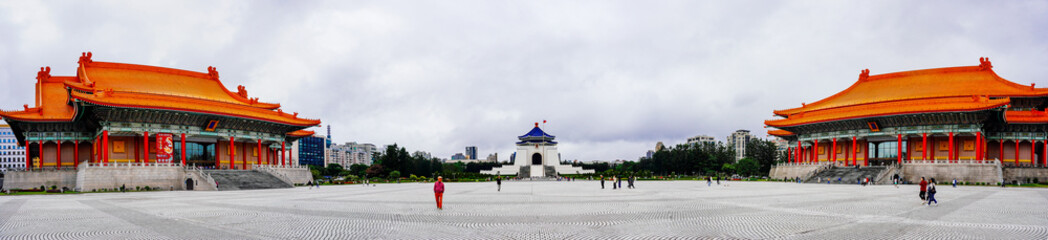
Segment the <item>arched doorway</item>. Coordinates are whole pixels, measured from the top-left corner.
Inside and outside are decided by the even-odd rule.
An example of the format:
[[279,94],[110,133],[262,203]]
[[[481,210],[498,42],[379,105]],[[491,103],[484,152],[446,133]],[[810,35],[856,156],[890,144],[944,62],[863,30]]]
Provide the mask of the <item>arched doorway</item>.
[[532,164],[535,165],[542,165],[542,158],[541,154],[537,153],[534,153],[532,156]]

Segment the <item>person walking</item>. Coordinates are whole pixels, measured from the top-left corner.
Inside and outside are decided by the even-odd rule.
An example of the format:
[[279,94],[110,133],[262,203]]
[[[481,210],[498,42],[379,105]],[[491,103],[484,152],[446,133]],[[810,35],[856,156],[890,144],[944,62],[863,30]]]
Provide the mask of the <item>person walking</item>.
[[610,180],[613,187],[613,189],[617,189],[616,180],[616,176],[611,176]]
[[958,182],[956,178],[954,178],[952,184],[954,189],[955,187],[956,189],[957,183]]
[[600,177],[601,189],[605,189],[605,179],[603,175],[600,175]]
[[712,177],[708,176],[707,177],[707,184],[709,188],[712,184]]
[[716,178],[716,182],[719,186],[720,184],[720,178],[719,174]]
[[927,200],[926,197],[926,192],[928,184],[928,183],[925,179],[925,177],[921,177],[921,180],[919,184],[919,197],[920,197],[922,201],[922,206],[923,204],[923,202]]
[[629,176],[628,181],[628,188],[633,189],[634,187],[634,178],[635,180],[634,176]]
[[313,183],[314,182],[310,181],[308,182],[307,183],[308,187],[309,185],[309,189],[312,189],[313,187]]
[[936,186],[936,182],[934,178],[931,178],[927,189],[927,203],[930,207],[932,202],[935,202],[936,207],[938,204],[937,200],[935,198],[935,194],[937,193]]
[[621,177],[618,177],[616,178],[617,186],[620,190],[622,188],[621,183],[622,185],[622,181]]
[[444,185],[442,181],[442,177],[438,176],[437,180],[434,186],[434,190],[436,203],[438,209],[442,210],[442,206],[443,194],[445,190]]
[[318,181],[314,182],[314,183],[317,189],[319,189],[320,185],[320,181]]
[[498,186],[498,190],[500,193],[501,189],[501,177],[496,177],[496,182]]

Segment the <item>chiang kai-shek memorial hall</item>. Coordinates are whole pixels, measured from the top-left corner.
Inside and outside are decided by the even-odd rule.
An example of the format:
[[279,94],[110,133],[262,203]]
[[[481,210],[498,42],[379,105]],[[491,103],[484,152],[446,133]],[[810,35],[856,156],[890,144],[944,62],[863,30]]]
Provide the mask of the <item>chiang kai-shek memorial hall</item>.
[[580,167],[560,163],[560,156],[554,136],[543,131],[536,122],[535,127],[525,134],[518,137],[517,147],[513,164],[496,167],[491,170],[482,170],[480,174],[499,175],[515,175],[519,177],[535,177],[539,178],[548,177],[553,177],[559,174],[589,174],[594,173],[594,170],[586,170]]
[[51,76],[49,67],[43,67],[36,77],[35,102],[15,111],[0,111],[0,116],[9,123],[20,144],[26,147],[26,162],[29,169],[71,169],[80,166],[103,166],[115,164],[167,164],[225,169],[248,169],[255,165],[285,166],[297,164],[290,150],[292,141],[314,134],[304,129],[320,125],[320,120],[303,118],[299,114],[282,111],[280,104],[263,102],[249,96],[242,85],[233,93],[223,85],[215,68],[210,66],[205,73],[160,67],[94,61],[89,51],[79,58],[75,76]]
[[[775,115],[782,118],[764,121],[766,127],[774,128],[767,133],[789,141],[787,165],[829,164],[839,166],[908,165],[912,164],[955,165],[970,165],[989,164],[1006,167],[1044,167],[1048,153],[1048,88],[1037,88],[1035,84],[1022,85],[1006,80],[995,73],[988,58],[980,58],[980,65],[930,69],[871,75],[869,70],[863,70],[855,83],[842,91],[819,101],[803,104],[799,107],[773,111]],[[933,169],[925,167],[913,169]]]

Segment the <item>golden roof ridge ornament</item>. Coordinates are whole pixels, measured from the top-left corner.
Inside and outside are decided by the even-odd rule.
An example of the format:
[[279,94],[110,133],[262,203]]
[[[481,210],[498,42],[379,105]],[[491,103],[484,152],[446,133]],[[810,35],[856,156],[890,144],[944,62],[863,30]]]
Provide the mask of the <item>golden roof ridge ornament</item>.
[[865,70],[861,70],[861,72],[859,76],[859,81],[864,81],[868,79],[869,77],[869,73],[870,73],[869,69],[863,69]]
[[218,69],[212,66],[207,67],[209,79],[217,81],[219,80],[219,75],[217,70]]

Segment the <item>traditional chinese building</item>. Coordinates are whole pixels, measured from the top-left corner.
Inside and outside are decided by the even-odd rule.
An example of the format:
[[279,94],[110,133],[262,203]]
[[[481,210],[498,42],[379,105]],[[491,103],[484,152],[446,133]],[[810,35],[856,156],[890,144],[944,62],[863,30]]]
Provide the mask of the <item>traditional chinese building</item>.
[[845,90],[813,103],[802,103],[800,107],[773,111],[782,119],[766,120],[765,125],[775,128],[767,133],[790,141],[788,163],[795,164],[830,163],[843,166],[924,163],[947,164],[1000,164],[1007,167],[1012,166],[1044,167],[1048,134],[1048,88],[1036,88],[1035,84],[1023,85],[1006,80],[995,73],[989,60],[982,57],[978,66],[951,67],[871,75],[869,70],[863,70],[857,81]]
[[303,118],[297,113],[282,111],[280,104],[263,102],[249,96],[244,86],[239,86],[236,92],[229,91],[219,79],[218,71],[210,66],[205,73],[160,67],[94,61],[89,51],[80,56],[75,76],[51,76],[49,67],[43,67],[36,77],[35,102],[15,111],[0,111],[0,116],[9,123],[19,144],[25,147],[26,165],[31,169],[61,169],[76,168],[85,162],[92,166],[103,166],[117,164],[155,163],[198,166],[206,168],[247,169],[254,165],[284,165],[295,164],[289,150],[293,141],[314,134],[304,129],[319,125],[320,120]]

